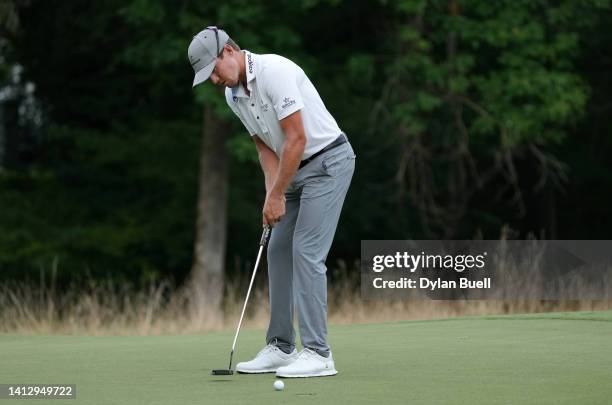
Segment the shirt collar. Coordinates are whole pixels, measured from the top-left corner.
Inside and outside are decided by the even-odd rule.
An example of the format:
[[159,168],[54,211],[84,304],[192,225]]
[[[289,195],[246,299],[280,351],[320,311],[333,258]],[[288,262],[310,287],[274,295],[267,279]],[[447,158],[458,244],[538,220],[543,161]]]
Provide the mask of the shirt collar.
[[[251,51],[244,50],[245,58],[245,67],[246,71],[247,87],[250,93],[252,90],[252,83],[256,76],[256,71],[255,67],[257,58],[256,57],[257,55],[250,52]],[[238,97],[249,98],[240,82],[239,84],[231,88],[233,97]]]

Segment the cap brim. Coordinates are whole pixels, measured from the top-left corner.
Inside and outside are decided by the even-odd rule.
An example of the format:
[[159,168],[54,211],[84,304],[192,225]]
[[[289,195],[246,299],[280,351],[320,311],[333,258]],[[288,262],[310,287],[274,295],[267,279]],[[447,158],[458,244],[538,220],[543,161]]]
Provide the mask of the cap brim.
[[195,76],[192,87],[194,87],[203,82],[207,80],[210,76],[215,66],[216,60],[213,60],[212,62],[200,70],[195,74]]

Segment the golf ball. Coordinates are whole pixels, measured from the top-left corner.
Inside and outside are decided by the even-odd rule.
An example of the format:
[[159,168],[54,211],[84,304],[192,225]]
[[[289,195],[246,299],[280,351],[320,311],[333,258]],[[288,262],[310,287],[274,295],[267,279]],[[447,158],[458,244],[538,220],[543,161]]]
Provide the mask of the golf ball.
[[284,382],[280,380],[276,380],[273,385],[275,390],[280,391],[284,390]]

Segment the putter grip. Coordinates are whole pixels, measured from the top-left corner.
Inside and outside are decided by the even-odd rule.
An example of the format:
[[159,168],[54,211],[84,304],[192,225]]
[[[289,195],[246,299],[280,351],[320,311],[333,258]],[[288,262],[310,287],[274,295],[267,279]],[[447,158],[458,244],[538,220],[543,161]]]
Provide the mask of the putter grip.
[[264,227],[260,243],[260,246],[265,246],[267,243],[269,239],[271,233],[271,229],[268,225],[264,226]]

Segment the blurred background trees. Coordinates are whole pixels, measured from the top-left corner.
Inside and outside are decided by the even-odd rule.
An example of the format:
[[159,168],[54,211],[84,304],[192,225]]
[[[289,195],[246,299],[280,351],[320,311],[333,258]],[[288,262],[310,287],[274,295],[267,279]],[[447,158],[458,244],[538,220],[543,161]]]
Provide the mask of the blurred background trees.
[[[106,277],[138,283],[169,277],[181,284],[198,265],[194,257],[203,211],[197,204],[210,197],[214,209],[208,221],[219,220],[225,230],[199,236],[210,253],[225,251],[216,262],[229,278],[249,269],[260,233],[260,212],[265,190],[251,139],[225,105],[220,91],[207,84],[192,91],[192,72],[185,55],[191,36],[207,25],[222,25],[244,50],[285,55],[304,67],[326,104],[354,145],[358,156],[356,172],[329,261],[332,268],[339,258],[351,264],[360,256],[360,239],[451,238],[498,238],[503,229],[511,229],[513,237],[535,236],[562,239],[609,239],[612,180],[612,141],[609,131],[612,54],[610,1],[506,1],[458,0],[249,2],[240,0],[219,4],[185,1],[139,0],[65,1],[59,2],[4,0],[0,12],[0,278],[37,278],[41,269],[57,268],[59,280]],[[207,170],[227,184],[227,195],[207,193]],[[206,151],[219,164],[201,165]],[[218,197],[227,213],[213,203]]]

